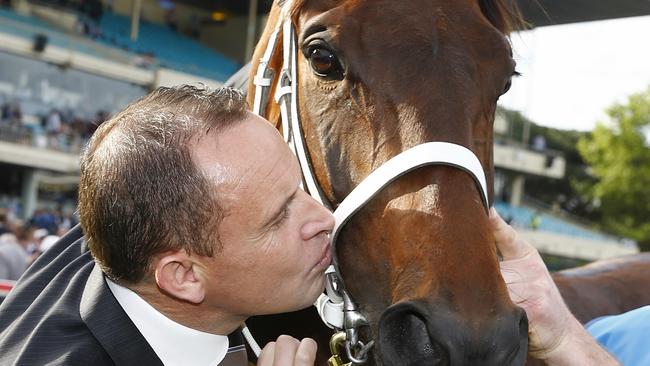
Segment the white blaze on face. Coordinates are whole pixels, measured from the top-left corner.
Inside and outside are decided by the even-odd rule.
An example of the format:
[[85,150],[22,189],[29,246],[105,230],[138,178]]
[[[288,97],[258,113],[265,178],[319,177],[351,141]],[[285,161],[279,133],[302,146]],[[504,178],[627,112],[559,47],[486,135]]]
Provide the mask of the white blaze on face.
[[394,209],[399,210],[408,210],[420,212],[428,215],[432,215],[438,218],[442,218],[441,211],[439,205],[439,186],[436,184],[432,184],[424,187],[416,192],[407,193],[390,201],[386,207],[386,210]]

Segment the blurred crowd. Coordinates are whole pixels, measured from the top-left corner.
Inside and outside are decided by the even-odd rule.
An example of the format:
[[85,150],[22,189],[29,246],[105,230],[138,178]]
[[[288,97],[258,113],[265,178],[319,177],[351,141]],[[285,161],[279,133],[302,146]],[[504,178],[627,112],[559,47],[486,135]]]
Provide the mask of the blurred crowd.
[[36,210],[31,218],[25,221],[16,218],[11,210],[6,208],[0,208],[0,280],[17,280],[20,276],[35,259],[50,248],[62,235],[79,222],[74,215],[66,215],[60,210],[52,210],[42,209]]
[[43,148],[52,149],[65,152],[78,153],[96,129],[99,124],[108,118],[108,112],[98,111],[93,121],[84,119],[76,116],[71,112],[55,109],[51,109],[46,115],[40,116],[39,123],[25,124],[20,106],[17,102],[8,102],[0,105],[0,140]]

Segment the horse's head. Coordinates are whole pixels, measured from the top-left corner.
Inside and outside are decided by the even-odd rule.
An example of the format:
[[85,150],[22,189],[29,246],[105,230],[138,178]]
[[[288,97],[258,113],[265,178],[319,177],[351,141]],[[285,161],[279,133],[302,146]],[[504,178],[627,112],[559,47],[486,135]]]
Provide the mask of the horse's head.
[[[454,1],[450,0],[309,0],[294,2],[291,13],[297,34],[299,86],[298,103],[306,142],[317,180],[327,198],[336,207],[372,170],[404,150],[425,142],[442,141],[465,146],[477,155],[492,187],[492,126],[497,100],[508,88],[515,68],[506,34],[516,12],[503,0]],[[338,247],[340,270],[348,290],[372,324],[366,335],[378,341],[375,363],[389,365],[451,364],[522,365],[527,351],[527,322],[523,311],[512,304],[500,275],[497,255],[481,193],[472,177],[462,170],[446,166],[428,166],[399,177],[357,213],[341,232]],[[253,60],[253,71],[264,50],[281,10],[276,2]],[[279,126],[278,106],[270,105],[266,115]],[[279,72],[282,51],[270,63]]]

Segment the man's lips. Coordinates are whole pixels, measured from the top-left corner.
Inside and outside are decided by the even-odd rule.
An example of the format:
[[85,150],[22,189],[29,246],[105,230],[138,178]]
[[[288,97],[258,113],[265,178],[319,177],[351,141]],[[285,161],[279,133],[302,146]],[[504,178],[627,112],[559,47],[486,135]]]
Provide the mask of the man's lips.
[[319,258],[319,261],[316,263],[316,267],[323,270],[324,271],[330,264],[332,260],[331,246],[330,245],[328,241],[324,248],[323,252]]

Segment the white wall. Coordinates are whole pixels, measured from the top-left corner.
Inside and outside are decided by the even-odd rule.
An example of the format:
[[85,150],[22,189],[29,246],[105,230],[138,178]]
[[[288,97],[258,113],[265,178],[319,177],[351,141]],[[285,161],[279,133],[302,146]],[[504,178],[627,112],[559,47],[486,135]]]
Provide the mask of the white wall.
[[497,167],[530,174],[555,178],[560,178],[564,177],[566,166],[566,162],[564,157],[558,156],[554,158],[550,167],[546,167],[547,155],[541,152],[537,152],[521,148],[517,146],[494,144],[494,162]]
[[79,172],[79,156],[76,154],[70,154],[52,150],[42,149],[34,147],[0,141],[0,162],[22,166],[35,168],[58,172],[75,174]]
[[608,258],[631,254],[638,253],[638,249],[633,247],[624,246],[617,242],[613,241],[601,241],[564,235],[552,232],[517,229],[520,234],[541,252],[549,254],[592,261],[595,260]]
[[31,39],[0,33],[0,50],[16,54],[51,63],[65,67],[69,67],[99,75],[133,83],[140,85],[149,85],[153,84],[155,76],[154,71],[142,69],[122,63],[100,58],[58,46],[48,44],[44,51],[40,53],[33,51],[33,43]]

